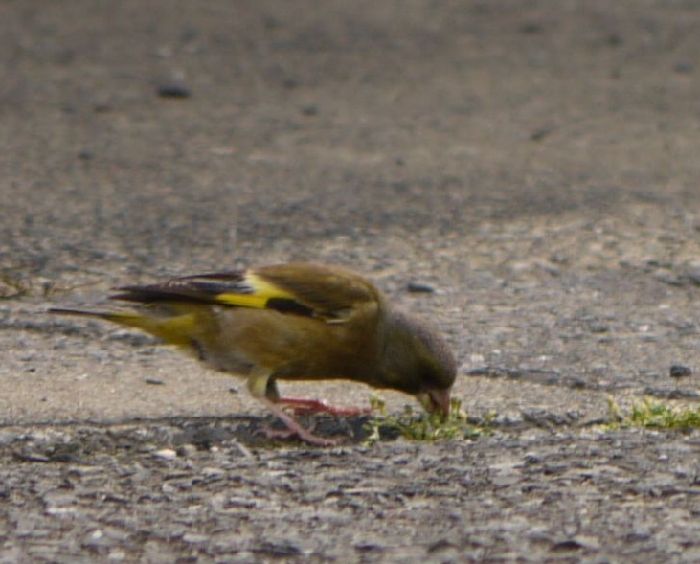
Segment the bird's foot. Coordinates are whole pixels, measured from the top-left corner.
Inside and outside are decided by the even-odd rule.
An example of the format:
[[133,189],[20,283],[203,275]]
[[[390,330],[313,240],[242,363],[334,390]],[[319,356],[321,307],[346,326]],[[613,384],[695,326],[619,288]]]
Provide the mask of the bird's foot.
[[317,413],[324,413],[339,417],[349,417],[372,414],[371,408],[364,408],[342,407],[328,405],[325,401],[321,400],[287,397],[283,397],[278,399],[276,403],[292,407],[294,414],[299,415]]
[[280,418],[287,428],[283,431],[279,431],[271,429],[264,429],[263,433],[267,438],[274,439],[287,439],[292,437],[296,437],[306,443],[318,446],[333,446],[339,443],[337,440],[323,438],[315,435],[304,427],[292,417],[285,413],[281,407],[275,402],[262,398],[263,403],[265,403],[272,412]]

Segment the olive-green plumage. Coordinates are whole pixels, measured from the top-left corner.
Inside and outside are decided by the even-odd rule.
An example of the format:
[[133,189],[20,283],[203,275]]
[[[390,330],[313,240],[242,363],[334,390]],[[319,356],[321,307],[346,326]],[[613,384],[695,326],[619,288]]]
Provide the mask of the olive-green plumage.
[[347,379],[362,382],[376,388],[387,388],[413,395],[430,411],[449,413],[449,393],[456,376],[455,360],[446,344],[436,331],[424,323],[392,307],[374,285],[357,274],[337,267],[302,263],[289,263],[245,270],[177,278],[160,284],[124,287],[112,298],[137,304],[133,311],[92,311],[55,308],[53,312],[95,316],[123,325],[142,329],[169,343],[186,349],[213,368],[245,377],[250,391],[281,417],[293,433],[310,442],[324,444],[328,442],[310,434],[277,406],[286,403],[319,407],[319,402],[282,398],[277,388],[277,380]]

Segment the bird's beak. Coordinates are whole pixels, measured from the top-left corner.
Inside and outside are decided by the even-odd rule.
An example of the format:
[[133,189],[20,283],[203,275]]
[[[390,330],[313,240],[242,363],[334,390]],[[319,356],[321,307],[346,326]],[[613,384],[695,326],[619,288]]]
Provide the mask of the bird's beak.
[[427,412],[432,413],[438,413],[445,417],[449,416],[450,406],[450,389],[434,389],[416,395],[417,399]]

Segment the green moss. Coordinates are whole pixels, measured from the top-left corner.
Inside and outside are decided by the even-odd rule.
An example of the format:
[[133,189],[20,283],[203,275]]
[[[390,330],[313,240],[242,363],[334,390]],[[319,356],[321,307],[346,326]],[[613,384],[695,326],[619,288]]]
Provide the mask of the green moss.
[[450,440],[472,440],[488,432],[488,422],[492,419],[493,415],[488,416],[484,425],[475,425],[468,422],[467,414],[461,409],[461,401],[457,398],[452,398],[451,403],[450,415],[446,417],[435,414],[415,414],[413,408],[407,405],[400,416],[386,415],[385,402],[377,396],[373,396],[370,400],[373,411],[378,412],[381,417],[375,417],[367,423],[366,428],[369,435],[367,441],[371,443],[387,437],[401,437],[408,440],[423,441]]
[[687,430],[700,428],[700,407],[692,408],[685,407],[678,408],[647,398],[642,401],[635,402],[628,413],[624,413],[613,398],[608,398],[608,405],[611,422],[609,426],[613,428],[641,427],[646,428]]

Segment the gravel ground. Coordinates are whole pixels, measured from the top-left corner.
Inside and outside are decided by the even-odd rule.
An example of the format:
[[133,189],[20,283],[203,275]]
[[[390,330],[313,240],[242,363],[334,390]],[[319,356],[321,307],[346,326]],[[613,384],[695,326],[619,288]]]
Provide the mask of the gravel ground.
[[700,479],[697,466],[700,439],[651,433],[507,433],[474,442],[445,442],[429,444],[385,443],[347,448],[315,449],[286,447],[249,449],[230,435],[234,421],[178,421],[97,427],[82,425],[2,431],[3,528],[9,531],[2,550],[5,561],[29,559],[57,561],[95,560],[202,561],[243,561],[276,559],[434,561],[531,559],[537,561],[605,560],[609,556],[632,561],[698,560],[700,549],[694,539],[700,532]]
[[[654,0],[434,2],[185,2],[53,3],[25,0],[0,5],[0,503],[0,562],[418,561],[689,562],[700,560],[700,432],[606,428],[609,397],[625,408],[647,396],[671,405],[696,408],[700,394],[700,315],[694,306],[700,283],[699,119],[700,4]],[[495,413],[490,433],[471,441],[412,442],[389,436],[369,445],[363,419],[310,421],[322,432],[344,438],[340,446],[328,449],[262,441],[258,431],[273,420],[233,378],[220,376],[137,333],[94,322],[45,315],[49,305],[99,303],[112,286],[173,275],[294,259],[337,262],[365,272],[396,302],[436,321],[454,348],[461,366],[454,393],[473,418]],[[293,385],[294,392],[348,404],[366,404],[370,392],[357,384]],[[386,393],[388,410],[397,414],[411,398]]]

